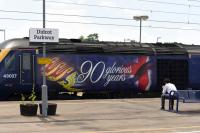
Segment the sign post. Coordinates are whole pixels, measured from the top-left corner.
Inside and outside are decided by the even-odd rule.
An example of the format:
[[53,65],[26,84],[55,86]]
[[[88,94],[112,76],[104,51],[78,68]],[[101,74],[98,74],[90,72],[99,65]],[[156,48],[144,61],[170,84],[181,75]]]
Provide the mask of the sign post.
[[46,72],[45,68],[45,64],[48,64],[52,61],[48,58],[46,58],[46,43],[52,43],[59,42],[59,38],[58,36],[59,32],[58,29],[46,28],[30,28],[29,33],[29,41],[32,42],[42,42],[43,46],[43,58],[39,58],[38,61],[39,64],[43,64],[43,83],[41,87],[42,89],[42,115],[43,117],[47,117],[48,103],[48,88],[46,82],[46,77],[45,72]]
[[[46,81],[45,70],[46,72],[45,65],[43,65],[43,85],[41,86],[42,90],[42,115],[43,117],[47,117],[48,103],[48,93]],[[46,22],[45,15],[45,0],[43,0],[43,28],[45,28],[45,20]],[[43,46],[43,56],[45,59],[46,55],[46,44],[44,41]]]
[[47,117],[48,103],[48,88],[46,82],[46,78],[45,71],[46,73],[45,65],[46,64],[50,62],[50,59],[49,61],[47,57],[46,59],[46,43],[49,42],[59,42],[58,31],[58,29],[53,29],[45,28],[45,0],[43,0],[43,28],[31,28],[29,31],[29,41],[32,42],[42,42],[43,44],[43,58],[39,60],[41,64],[44,64],[43,67],[43,83],[41,87],[42,89],[42,115],[43,117]]
[[46,82],[46,78],[45,71],[46,73],[45,64],[46,64],[52,63],[50,62],[52,61],[48,58],[46,58],[46,43],[49,42],[59,42],[58,31],[58,29],[41,28],[30,28],[29,33],[29,41],[32,42],[42,42],[43,46],[43,58],[38,58],[38,63],[43,65],[43,83],[41,87],[42,89],[42,115],[43,117],[47,117],[48,103],[48,88]]

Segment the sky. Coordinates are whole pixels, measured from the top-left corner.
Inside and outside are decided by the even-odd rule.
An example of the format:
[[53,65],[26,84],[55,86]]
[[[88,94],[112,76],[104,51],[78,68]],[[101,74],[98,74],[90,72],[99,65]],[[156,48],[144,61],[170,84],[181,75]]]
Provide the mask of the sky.
[[[82,35],[86,37],[90,34],[97,33],[100,41],[128,41],[132,40],[139,41],[139,31],[140,22],[133,19],[133,16],[145,15],[149,16],[148,20],[142,22],[142,42],[154,43],[158,41],[163,43],[166,42],[176,42],[180,43],[200,45],[200,0],[129,0],[46,0],[46,28],[55,28],[59,29],[59,38],[78,38]],[[6,39],[28,37],[30,28],[42,28],[42,0],[0,0],[0,29],[5,29]],[[4,32],[0,31],[0,42],[4,41]]]

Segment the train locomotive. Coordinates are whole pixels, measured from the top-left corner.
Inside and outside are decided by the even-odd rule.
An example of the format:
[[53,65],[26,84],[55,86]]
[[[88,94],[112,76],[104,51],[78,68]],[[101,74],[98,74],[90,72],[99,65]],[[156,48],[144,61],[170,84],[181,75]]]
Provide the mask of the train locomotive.
[[[49,44],[47,42],[47,56],[51,61],[50,63],[45,65],[45,75],[47,80],[48,92],[49,98],[55,98],[62,93],[72,94],[75,95],[79,93],[86,94],[92,93],[123,94],[131,94],[161,92],[162,80],[167,77],[176,85],[178,89],[185,89],[189,88],[198,89],[200,88],[200,46],[196,45],[187,45],[179,43],[144,43],[140,44],[136,42],[82,42],[77,39],[59,39],[59,43]],[[23,93],[30,94],[33,87],[39,97],[41,94],[41,90],[43,71],[43,65],[38,64],[38,59],[42,57],[42,44],[30,43],[28,38],[14,38],[1,43],[0,48],[0,99],[7,99],[15,95],[19,95]]]

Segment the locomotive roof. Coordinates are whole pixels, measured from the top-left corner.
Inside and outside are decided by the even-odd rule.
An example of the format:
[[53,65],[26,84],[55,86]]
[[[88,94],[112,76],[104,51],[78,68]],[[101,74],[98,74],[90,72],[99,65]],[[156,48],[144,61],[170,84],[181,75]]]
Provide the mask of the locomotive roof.
[[[98,42],[82,42],[78,39],[59,39],[59,43],[57,43],[51,44],[47,43],[47,50],[52,51],[61,51],[82,52],[97,52],[118,53],[135,53],[158,54],[177,54],[196,53],[200,53],[200,46],[198,45],[187,45],[179,43],[142,43],[140,47],[140,44],[136,42],[107,42],[109,41],[103,42],[104,41]],[[24,48],[38,48],[42,47],[42,43],[29,43],[29,39],[27,38],[14,38],[16,39],[11,39],[3,42],[0,46],[0,49],[9,48],[13,49]]]
[[1,49],[12,48],[10,49],[21,48],[28,48],[29,46],[29,40],[27,39],[18,38],[14,38],[14,39],[7,40],[2,43],[1,42],[0,49]]

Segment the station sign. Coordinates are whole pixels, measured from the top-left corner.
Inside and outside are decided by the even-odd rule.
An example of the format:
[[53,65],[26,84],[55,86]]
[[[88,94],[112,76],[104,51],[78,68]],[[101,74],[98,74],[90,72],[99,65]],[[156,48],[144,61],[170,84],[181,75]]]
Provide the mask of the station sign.
[[49,58],[41,57],[37,59],[38,64],[44,65],[47,64],[51,64],[52,62],[53,61]]
[[32,42],[46,42],[50,43],[48,42],[52,43],[50,42],[54,43],[59,42],[59,31],[58,29],[46,28],[30,28],[29,31],[29,41]]

